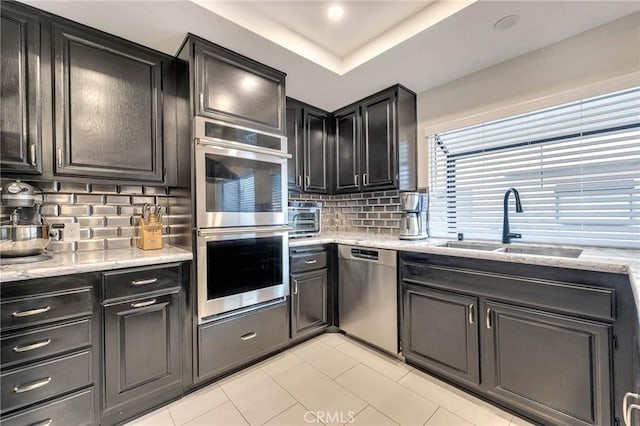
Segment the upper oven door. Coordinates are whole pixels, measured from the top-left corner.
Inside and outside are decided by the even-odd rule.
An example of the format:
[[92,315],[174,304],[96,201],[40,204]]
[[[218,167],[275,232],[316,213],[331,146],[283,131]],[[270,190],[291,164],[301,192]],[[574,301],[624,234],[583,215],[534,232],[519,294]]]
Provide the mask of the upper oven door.
[[195,157],[196,173],[195,177],[197,224],[197,228],[251,226],[274,225],[285,225],[287,221],[287,156],[276,156],[230,148],[200,141],[196,141]]
[[194,129],[194,135],[197,141],[212,143],[230,148],[252,151],[269,155],[288,156],[287,138],[284,136],[256,130],[233,124],[220,122],[200,117],[195,117],[193,121]]

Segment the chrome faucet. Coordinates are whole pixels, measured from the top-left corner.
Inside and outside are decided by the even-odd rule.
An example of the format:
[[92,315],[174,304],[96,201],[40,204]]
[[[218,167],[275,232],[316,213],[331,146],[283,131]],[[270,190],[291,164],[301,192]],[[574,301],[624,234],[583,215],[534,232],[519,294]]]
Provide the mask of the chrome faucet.
[[522,213],[523,211],[520,198],[519,193],[515,188],[509,188],[505,193],[504,197],[503,206],[503,220],[502,243],[510,243],[512,238],[522,238],[522,235],[519,233],[510,233],[509,219],[508,206],[510,193],[514,193],[516,204],[516,213]]

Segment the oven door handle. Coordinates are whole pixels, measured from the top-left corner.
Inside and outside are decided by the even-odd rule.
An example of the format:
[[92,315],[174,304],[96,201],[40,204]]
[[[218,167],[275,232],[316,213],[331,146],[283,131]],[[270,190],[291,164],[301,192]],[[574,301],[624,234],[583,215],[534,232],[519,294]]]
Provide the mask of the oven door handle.
[[268,155],[280,158],[291,159],[292,155],[285,152],[279,151],[273,149],[257,147],[239,142],[220,139],[211,140],[204,138],[195,138],[196,144],[208,147],[227,149],[236,149],[255,153]]
[[230,234],[262,233],[271,233],[284,232],[292,230],[292,228],[288,226],[262,226],[260,227],[254,227],[232,228],[220,228],[204,229],[198,230],[198,236],[210,236]]

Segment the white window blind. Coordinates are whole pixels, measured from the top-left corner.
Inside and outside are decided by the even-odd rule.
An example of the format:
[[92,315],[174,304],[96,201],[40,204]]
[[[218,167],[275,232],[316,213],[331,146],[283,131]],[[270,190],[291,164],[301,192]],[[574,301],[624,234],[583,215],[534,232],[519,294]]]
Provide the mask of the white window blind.
[[457,233],[464,233],[466,238],[500,240],[502,231],[503,197],[507,188],[514,187],[520,192],[524,213],[516,214],[512,195],[509,208],[511,231],[521,233],[523,242],[530,242],[640,248],[640,87],[449,132],[431,135],[429,139],[430,149],[430,234],[435,237],[455,238]]

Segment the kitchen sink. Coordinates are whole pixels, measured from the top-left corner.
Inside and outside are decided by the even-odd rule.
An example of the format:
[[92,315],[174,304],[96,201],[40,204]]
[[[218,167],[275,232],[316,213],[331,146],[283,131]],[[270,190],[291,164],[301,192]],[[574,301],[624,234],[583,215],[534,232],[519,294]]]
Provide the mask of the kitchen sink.
[[532,247],[506,246],[494,251],[499,252],[522,254],[535,255],[558,257],[578,258],[583,250],[581,249],[568,248],[550,247]]
[[439,246],[444,247],[462,249],[476,250],[487,251],[493,251],[502,248],[501,244],[495,243],[471,242],[449,241]]
[[583,250],[574,248],[565,248],[549,246],[518,246],[502,245],[498,243],[448,241],[438,247],[444,247],[460,249],[487,251],[499,253],[507,253],[533,255],[544,256],[572,258],[578,258],[581,254]]

